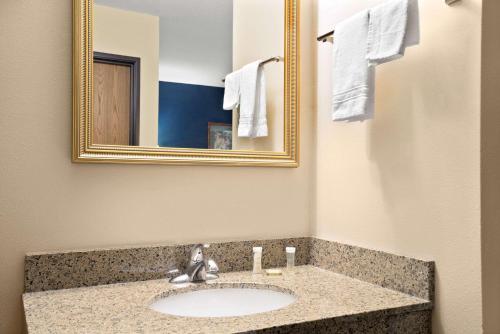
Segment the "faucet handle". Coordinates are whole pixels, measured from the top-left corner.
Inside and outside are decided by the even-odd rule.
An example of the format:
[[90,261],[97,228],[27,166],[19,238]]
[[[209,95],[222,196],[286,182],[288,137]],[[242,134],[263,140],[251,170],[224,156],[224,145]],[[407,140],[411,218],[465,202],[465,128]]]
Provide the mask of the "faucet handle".
[[219,268],[216,262],[211,258],[210,257],[207,261],[206,266],[206,280],[213,280],[218,278],[219,276],[218,277]]
[[210,257],[207,261],[207,273],[216,274],[219,272],[219,268],[216,262],[211,258]]

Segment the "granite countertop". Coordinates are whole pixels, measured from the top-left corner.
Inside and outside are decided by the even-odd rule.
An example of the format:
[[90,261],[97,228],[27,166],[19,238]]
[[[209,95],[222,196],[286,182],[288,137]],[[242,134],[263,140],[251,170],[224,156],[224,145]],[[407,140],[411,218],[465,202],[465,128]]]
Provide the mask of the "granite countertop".
[[[29,293],[22,295],[29,334],[44,333],[239,333],[327,319],[357,319],[361,316],[388,315],[432,309],[431,302],[325,270],[310,266],[301,266],[285,272],[283,276],[253,275],[249,272],[235,272],[221,274],[220,278],[205,284],[172,285],[166,280],[155,280],[52,291]],[[209,287],[213,284],[231,286],[271,286],[278,290],[293,291],[297,298],[296,302],[285,308],[269,312],[239,317],[215,318],[190,318],[166,315],[149,309],[148,305],[159,296],[172,293],[175,289],[193,289]]]

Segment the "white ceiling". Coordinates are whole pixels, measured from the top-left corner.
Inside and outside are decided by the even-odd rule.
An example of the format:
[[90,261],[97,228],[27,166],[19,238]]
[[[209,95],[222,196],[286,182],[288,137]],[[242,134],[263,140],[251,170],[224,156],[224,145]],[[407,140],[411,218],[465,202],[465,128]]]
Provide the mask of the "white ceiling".
[[161,17],[170,18],[190,18],[202,16],[214,19],[227,19],[227,7],[232,8],[232,0],[94,0],[95,3],[121,9],[144,13]]

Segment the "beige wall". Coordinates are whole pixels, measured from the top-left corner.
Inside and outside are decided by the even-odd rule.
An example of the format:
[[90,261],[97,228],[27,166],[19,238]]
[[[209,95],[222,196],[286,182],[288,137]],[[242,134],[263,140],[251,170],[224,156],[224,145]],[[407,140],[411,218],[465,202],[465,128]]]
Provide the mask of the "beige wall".
[[314,45],[311,19],[313,15],[309,1],[303,1],[302,31],[303,41],[302,78],[302,164],[300,169],[108,165],[71,164],[71,88],[72,2],[61,0],[2,0],[0,4],[0,44],[7,47],[0,47],[0,132],[2,136],[0,143],[0,301],[0,333],[19,333],[22,321],[21,300],[23,273],[23,257],[25,252],[160,242],[180,242],[279,237],[308,235],[311,191],[313,103],[313,60],[309,53]]
[[481,186],[482,246],[483,319],[485,334],[495,334],[500,333],[500,206],[500,92],[500,64],[498,60],[500,53],[500,40],[497,35],[500,30],[500,22],[498,18],[500,14],[500,1],[483,1],[483,8],[482,87],[481,138],[481,160],[482,168]]
[[[331,45],[315,43],[313,1],[302,1],[302,62],[301,169],[142,166],[116,165],[80,165],[70,163],[71,135],[71,1],[3,0],[0,4],[0,44],[9,46],[0,48],[0,134],[0,154],[0,313],[0,333],[19,333],[22,322],[21,301],[24,253],[31,251],[98,247],[134,244],[303,236],[311,233],[324,238],[416,257],[437,260],[437,296],[434,323],[435,333],[480,333],[483,303],[485,333],[496,333],[498,328],[498,256],[497,181],[498,123],[496,82],[499,78],[495,55],[498,51],[495,33],[485,35],[482,116],[480,120],[481,0],[469,0],[452,7],[445,6],[442,1],[421,0],[422,16],[422,44],[410,50],[402,60],[379,67],[377,75],[377,103],[375,120],[360,124],[335,124],[330,120],[329,99],[330,91]],[[326,31],[345,16],[359,9],[350,0],[318,0],[318,33]],[[492,3],[484,3],[486,26],[495,26]],[[480,219],[483,223],[483,300],[481,296],[481,261]],[[483,164],[482,190],[480,191],[480,159]],[[379,0],[366,0],[366,6]],[[313,97],[318,84],[317,102]],[[484,155],[480,158],[480,139]],[[484,129],[480,136],[480,121]]]
[[159,17],[100,5],[94,5],[94,50],[97,51],[141,58],[140,113],[140,145],[157,147],[158,143],[158,125],[159,89]]
[[[285,15],[284,0],[279,1],[259,0],[239,0],[233,2],[233,66],[235,70],[259,59],[265,59],[276,56],[284,57],[284,33]],[[238,113],[233,111],[233,148],[236,149],[284,152],[284,62],[266,64],[265,69],[267,100],[267,116],[269,136],[255,139],[241,138],[237,137]],[[248,47],[251,45],[259,45],[259,48]]]
[[[330,76],[332,45],[319,44],[317,75],[318,90],[316,196],[316,221],[313,227],[315,236],[419,258],[435,260],[437,265],[436,308],[434,314],[434,333],[473,334],[481,332],[480,161],[480,124],[481,0],[464,0],[451,7],[446,5],[443,0],[421,0],[422,41],[420,46],[408,49],[404,59],[377,67],[376,119],[363,123],[340,124],[331,122],[330,110],[331,82]],[[319,0],[318,17],[319,34],[331,30],[339,21],[363,7],[379,3],[380,0],[353,1],[349,0]]]

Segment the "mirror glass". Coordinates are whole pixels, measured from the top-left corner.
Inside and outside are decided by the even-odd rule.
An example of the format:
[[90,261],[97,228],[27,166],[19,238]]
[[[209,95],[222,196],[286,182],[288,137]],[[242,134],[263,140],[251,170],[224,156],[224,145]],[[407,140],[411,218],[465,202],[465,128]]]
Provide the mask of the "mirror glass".
[[91,139],[93,144],[131,146],[200,149],[239,150],[284,152],[284,148],[285,24],[285,0],[94,0],[93,51],[93,104]]

